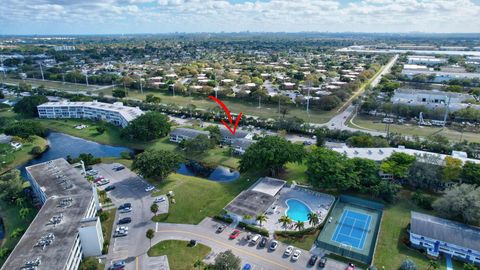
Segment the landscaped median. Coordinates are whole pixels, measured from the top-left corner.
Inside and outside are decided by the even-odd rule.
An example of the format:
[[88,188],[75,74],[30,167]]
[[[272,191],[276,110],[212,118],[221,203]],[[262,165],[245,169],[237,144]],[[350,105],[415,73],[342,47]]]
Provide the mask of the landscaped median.
[[188,241],[171,240],[167,240],[158,243],[150,248],[147,254],[152,257],[161,256],[166,255],[168,259],[170,269],[181,270],[190,270],[196,268],[194,265],[197,261],[201,261],[211,252],[211,248],[207,246],[198,243],[192,247]]

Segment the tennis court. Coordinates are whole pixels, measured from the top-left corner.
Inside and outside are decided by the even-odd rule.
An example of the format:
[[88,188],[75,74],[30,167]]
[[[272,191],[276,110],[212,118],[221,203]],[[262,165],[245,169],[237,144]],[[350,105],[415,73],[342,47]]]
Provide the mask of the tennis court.
[[350,210],[344,210],[344,211],[333,235],[332,240],[341,244],[351,246],[354,248],[362,250],[364,246],[367,234],[370,229],[371,216],[369,215]]
[[316,243],[318,247],[337,254],[341,256],[353,259],[366,264],[370,264],[373,257],[383,209],[383,205],[376,202],[370,201],[355,197],[345,195],[341,195],[337,200],[334,205],[321,232],[318,237]]

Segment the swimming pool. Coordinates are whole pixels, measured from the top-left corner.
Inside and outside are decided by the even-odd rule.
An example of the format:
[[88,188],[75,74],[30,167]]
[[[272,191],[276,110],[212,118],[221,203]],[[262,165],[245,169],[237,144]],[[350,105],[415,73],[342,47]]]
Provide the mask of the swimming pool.
[[286,202],[287,206],[286,215],[292,219],[293,221],[300,222],[298,221],[303,222],[308,221],[308,215],[311,211],[309,207],[304,203],[299,200],[293,199],[288,199]]

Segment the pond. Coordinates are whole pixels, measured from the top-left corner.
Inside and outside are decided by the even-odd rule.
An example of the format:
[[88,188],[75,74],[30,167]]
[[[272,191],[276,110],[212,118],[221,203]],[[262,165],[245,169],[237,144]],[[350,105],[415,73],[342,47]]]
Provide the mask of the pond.
[[131,152],[131,149],[124,147],[120,147],[101,144],[91,141],[61,133],[54,132],[50,132],[46,138],[50,148],[37,158],[31,160],[19,168],[21,171],[23,176],[25,177],[25,167],[59,158],[66,158],[69,154],[72,158],[76,158],[80,153],[90,153],[96,157],[120,157],[122,152]]
[[233,181],[239,178],[240,174],[239,172],[223,166],[218,166],[210,167],[199,162],[193,161],[188,161],[185,163],[181,163],[180,167],[177,171],[177,173],[190,176],[196,176],[206,178],[213,181],[224,182]]

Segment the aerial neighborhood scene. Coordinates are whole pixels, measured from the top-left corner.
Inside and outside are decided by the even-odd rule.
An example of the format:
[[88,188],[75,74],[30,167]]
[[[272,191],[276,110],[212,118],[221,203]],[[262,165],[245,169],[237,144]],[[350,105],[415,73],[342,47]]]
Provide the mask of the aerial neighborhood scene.
[[266,270],[299,269],[357,270],[480,270],[480,0],[100,0],[78,1],[38,0],[4,0],[0,5],[0,270]]

